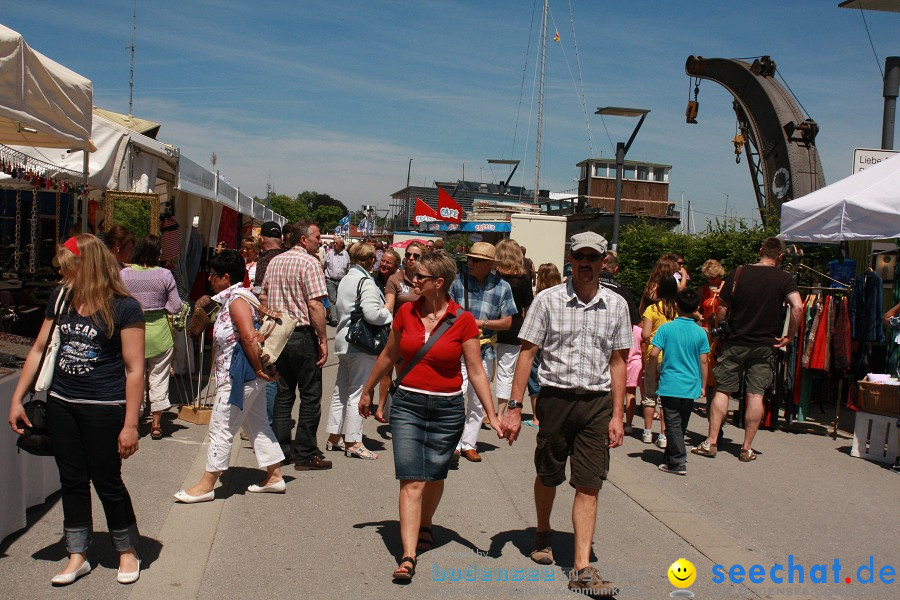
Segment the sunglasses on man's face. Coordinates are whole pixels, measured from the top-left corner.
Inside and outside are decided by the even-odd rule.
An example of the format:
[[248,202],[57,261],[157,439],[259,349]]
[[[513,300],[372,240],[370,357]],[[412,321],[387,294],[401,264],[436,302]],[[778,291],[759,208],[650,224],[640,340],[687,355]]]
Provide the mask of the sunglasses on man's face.
[[480,264],[486,262],[488,262],[488,259],[478,258],[473,257],[469,256],[471,257],[467,257],[467,261],[472,263],[475,264]]
[[572,252],[571,255],[575,261],[579,261],[586,260],[590,262],[594,262],[598,261],[601,257],[601,255],[597,253],[592,253]]

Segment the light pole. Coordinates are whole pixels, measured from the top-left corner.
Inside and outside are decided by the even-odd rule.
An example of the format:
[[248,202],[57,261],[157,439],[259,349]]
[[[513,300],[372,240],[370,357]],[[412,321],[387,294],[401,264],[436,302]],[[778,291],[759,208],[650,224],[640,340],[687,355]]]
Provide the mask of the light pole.
[[612,239],[610,248],[613,252],[617,251],[619,237],[623,171],[625,157],[638,132],[650,110],[646,109],[619,107],[600,107],[594,114],[603,115],[633,117],[640,117],[627,143],[618,142],[616,148],[616,181]]

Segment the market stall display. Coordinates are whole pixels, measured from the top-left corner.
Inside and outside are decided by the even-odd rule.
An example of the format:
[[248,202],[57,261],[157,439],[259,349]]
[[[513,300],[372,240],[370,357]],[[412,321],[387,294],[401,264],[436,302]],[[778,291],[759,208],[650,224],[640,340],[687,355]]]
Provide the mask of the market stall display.
[[[26,526],[26,508],[44,502],[47,497],[59,489],[59,478],[57,468],[53,457],[36,456],[18,451],[16,447],[17,435],[7,426],[3,426],[0,430],[0,471],[4,477],[4,484],[0,486],[0,505],[3,509],[0,513],[0,539]],[[23,362],[33,343],[31,339],[0,333],[0,397],[11,398],[19,377],[19,365]],[[39,393],[37,397],[43,397],[46,393]]]

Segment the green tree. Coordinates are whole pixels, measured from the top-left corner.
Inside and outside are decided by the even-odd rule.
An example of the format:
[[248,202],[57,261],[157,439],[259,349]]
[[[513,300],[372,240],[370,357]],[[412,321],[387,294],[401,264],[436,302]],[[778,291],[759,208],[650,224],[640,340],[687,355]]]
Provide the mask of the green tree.
[[323,233],[330,233],[334,231],[340,220],[347,214],[346,211],[337,206],[329,205],[321,205],[312,212],[312,221],[315,222]]
[[[284,195],[273,195],[270,197],[271,203],[271,209],[275,212],[285,217],[288,221],[309,220],[311,215],[310,211],[306,203],[294,198]],[[264,200],[260,201],[265,204]]]
[[297,200],[305,204],[309,209],[311,213],[315,212],[318,208],[325,206],[333,206],[341,209],[343,216],[350,212],[346,206],[340,201],[327,194],[319,193],[315,191],[304,191],[297,195]]

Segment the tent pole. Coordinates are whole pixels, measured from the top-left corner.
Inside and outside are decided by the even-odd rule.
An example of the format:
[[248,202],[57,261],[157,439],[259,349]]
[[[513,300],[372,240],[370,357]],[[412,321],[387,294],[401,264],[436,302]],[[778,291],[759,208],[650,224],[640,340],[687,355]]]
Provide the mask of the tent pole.
[[83,151],[83,185],[84,193],[82,197],[81,231],[84,233],[88,232],[88,196],[87,191],[89,176],[89,153],[87,147]]

